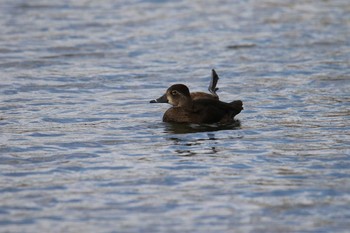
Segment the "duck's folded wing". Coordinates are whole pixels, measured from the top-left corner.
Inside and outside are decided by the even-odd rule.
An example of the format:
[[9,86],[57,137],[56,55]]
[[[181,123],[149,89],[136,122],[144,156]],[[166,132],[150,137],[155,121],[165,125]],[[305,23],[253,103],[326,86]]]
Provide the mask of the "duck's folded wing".
[[223,102],[218,100],[208,99],[199,99],[193,101],[194,106],[214,106],[221,109],[232,110],[239,110],[239,111],[243,110],[243,102],[240,100],[236,100],[229,103]]
[[240,113],[243,108],[243,104],[241,100],[232,101],[231,103],[228,103],[216,100],[206,99],[199,99],[201,100],[197,100],[193,101],[193,105],[192,112],[202,116],[204,122],[211,123],[209,122],[229,121],[229,119],[233,119],[236,115]]

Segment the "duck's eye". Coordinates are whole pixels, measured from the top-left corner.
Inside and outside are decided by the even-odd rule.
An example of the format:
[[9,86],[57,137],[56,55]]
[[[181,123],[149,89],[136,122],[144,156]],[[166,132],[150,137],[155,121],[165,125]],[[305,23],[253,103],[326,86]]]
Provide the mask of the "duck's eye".
[[177,95],[177,91],[176,90],[172,90],[174,91],[171,91],[171,93],[173,96]]

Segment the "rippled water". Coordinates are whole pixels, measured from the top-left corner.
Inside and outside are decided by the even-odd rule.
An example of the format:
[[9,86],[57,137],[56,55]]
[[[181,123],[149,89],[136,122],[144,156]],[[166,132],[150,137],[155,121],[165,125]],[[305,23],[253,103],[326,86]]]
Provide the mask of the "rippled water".
[[[347,232],[350,226],[350,6],[347,0],[325,1],[279,1],[275,0],[253,1],[164,1],[160,0],[138,1],[47,1],[2,0],[0,10],[0,131],[0,232]],[[245,109],[236,117],[241,123],[241,127],[228,127],[166,124],[161,122],[162,114],[170,106],[162,104],[149,104],[149,100],[159,97],[171,83],[185,83],[194,91],[205,91],[209,83],[211,68],[216,69],[220,77],[218,94],[223,101],[242,99]]]

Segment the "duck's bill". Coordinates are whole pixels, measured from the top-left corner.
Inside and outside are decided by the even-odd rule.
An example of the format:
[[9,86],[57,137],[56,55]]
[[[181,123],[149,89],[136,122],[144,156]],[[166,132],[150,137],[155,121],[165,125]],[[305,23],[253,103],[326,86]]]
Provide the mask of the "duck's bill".
[[168,103],[168,100],[166,94],[164,94],[164,95],[158,98],[159,99],[151,100],[150,103]]

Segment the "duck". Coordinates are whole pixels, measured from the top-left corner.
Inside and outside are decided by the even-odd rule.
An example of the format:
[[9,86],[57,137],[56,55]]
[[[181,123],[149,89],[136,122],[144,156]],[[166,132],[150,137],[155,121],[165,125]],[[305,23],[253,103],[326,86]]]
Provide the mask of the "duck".
[[228,123],[235,123],[234,117],[238,114],[243,110],[243,102],[240,100],[236,100],[229,103],[223,102],[217,99],[211,98],[205,98],[193,99],[187,86],[183,84],[174,84],[168,88],[166,92],[163,96],[159,98],[161,102],[166,102],[172,105],[163,115],[163,122],[184,123],[204,124],[221,123],[225,124]]
[[[215,70],[213,69],[212,68],[211,80],[209,85],[208,90],[211,93],[199,92],[194,92],[190,93],[192,100],[203,99],[210,99],[219,100],[219,97],[216,92],[220,89],[216,87],[219,79],[219,77]],[[167,100],[165,95],[162,96],[156,99],[150,101],[150,103],[167,103]]]

